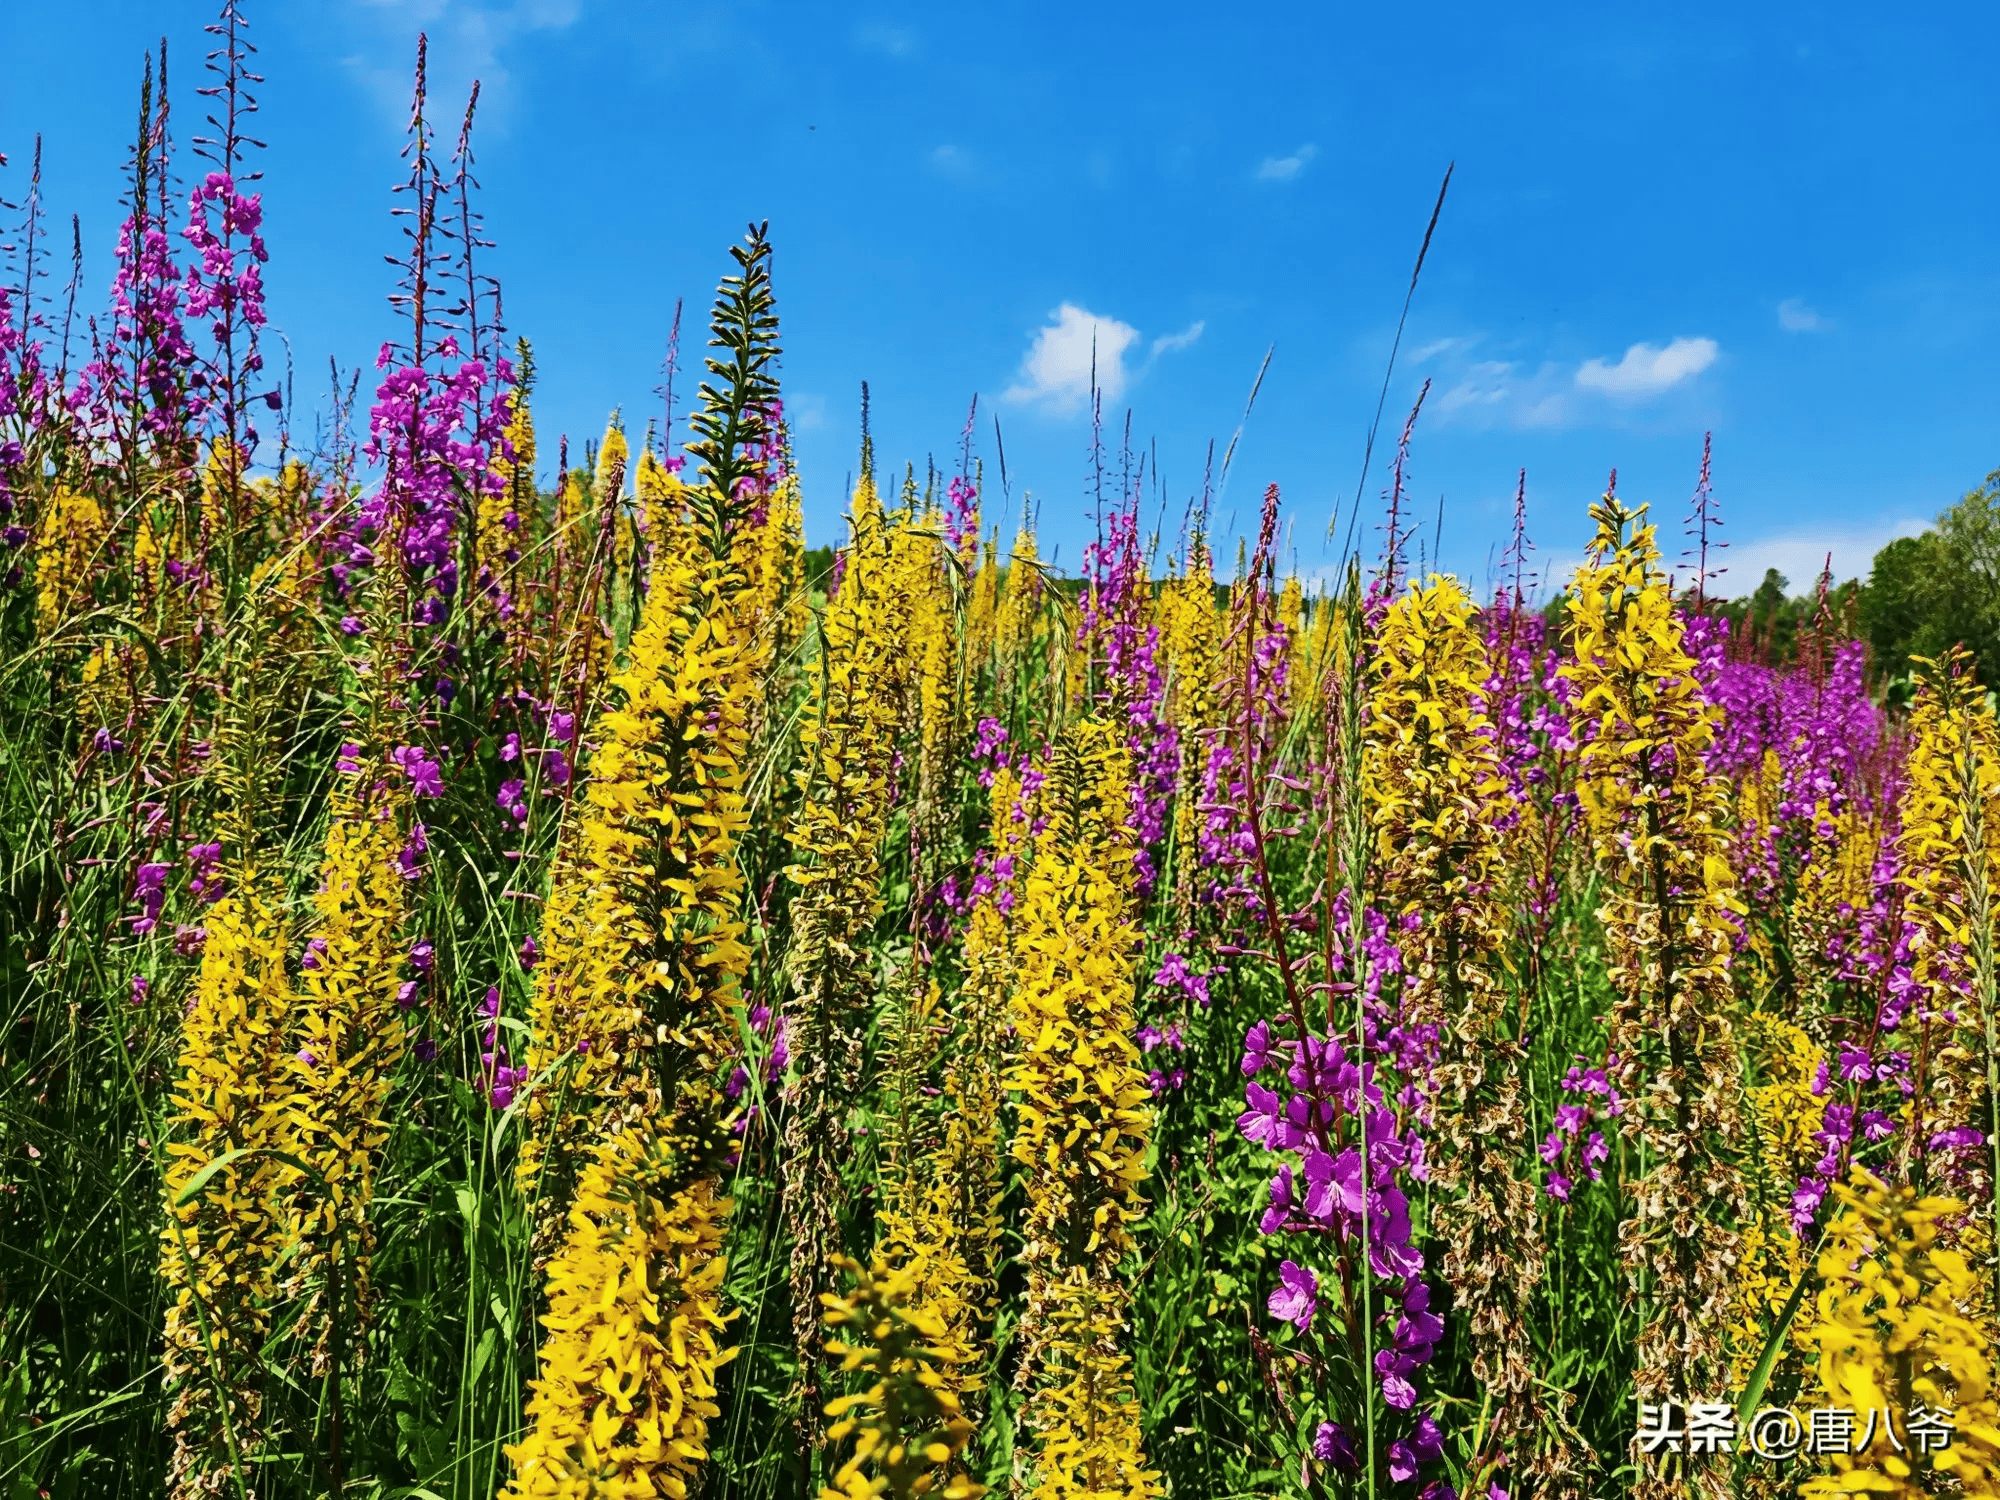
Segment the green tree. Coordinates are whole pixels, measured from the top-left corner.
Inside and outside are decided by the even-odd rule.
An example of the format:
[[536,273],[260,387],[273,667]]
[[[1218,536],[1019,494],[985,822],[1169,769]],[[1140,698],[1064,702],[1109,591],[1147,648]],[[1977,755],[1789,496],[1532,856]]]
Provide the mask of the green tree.
[[1892,677],[1905,676],[1911,655],[1936,656],[1954,643],[1965,645],[1975,656],[1981,681],[1990,686],[2000,682],[2000,470],[1993,472],[1982,485],[1942,512],[1933,527],[1917,537],[1896,538],[1876,554],[1861,605],[1861,623],[1880,667]]

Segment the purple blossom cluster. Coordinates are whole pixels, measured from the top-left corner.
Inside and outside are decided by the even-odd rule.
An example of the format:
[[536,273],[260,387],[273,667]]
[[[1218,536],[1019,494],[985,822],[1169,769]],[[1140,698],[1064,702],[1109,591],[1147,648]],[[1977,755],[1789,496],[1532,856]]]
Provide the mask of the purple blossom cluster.
[[1106,535],[1085,549],[1083,590],[1077,640],[1078,648],[1092,652],[1102,673],[1098,695],[1103,710],[1123,720],[1132,765],[1128,822],[1134,834],[1138,896],[1149,897],[1159,877],[1155,851],[1165,838],[1167,809],[1180,773],[1179,731],[1163,717],[1164,679],[1159,661],[1159,627],[1147,618],[1151,599],[1138,532],[1137,497],[1105,517]]
[[1578,1179],[1599,1182],[1609,1150],[1600,1126],[1624,1114],[1624,1101],[1608,1074],[1619,1066],[1617,1054],[1611,1054],[1602,1068],[1588,1066],[1581,1056],[1560,1082],[1561,1091],[1570,1098],[1556,1107],[1554,1125],[1540,1147],[1540,1156],[1549,1168],[1544,1184],[1549,1197],[1568,1203]]
[[[185,288],[164,222],[149,209],[148,183],[142,176],[134,181],[131,212],[124,221],[117,241],[110,332],[80,373],[67,398],[71,410],[94,436],[112,439],[132,451],[148,440],[156,446],[178,441],[206,410],[197,381],[205,381],[196,368],[196,357],[182,321]],[[150,152],[165,151],[164,123],[155,121]]]
[[490,1106],[505,1111],[513,1102],[517,1091],[528,1079],[528,1070],[525,1064],[512,1067],[506,1042],[500,1037],[498,1019],[501,1007],[501,997],[497,986],[489,986],[478,1010],[487,1023],[481,1033],[481,1082]]
[[[240,390],[263,370],[263,359],[256,346],[256,331],[266,324],[261,267],[269,258],[262,236],[261,193],[241,194],[233,177],[225,171],[212,171],[190,192],[188,221],[182,233],[199,258],[187,271],[184,293],[187,318],[209,318],[211,337],[223,354],[223,363],[205,377],[198,373],[191,380],[206,386],[234,430],[229,435],[247,455],[257,447],[258,432],[238,410]],[[247,331],[246,347],[239,352],[232,347],[238,326]],[[280,394],[275,388],[262,398],[273,410],[281,406]]]
[[[353,568],[378,567],[384,544],[396,548],[416,627],[441,627],[449,620],[459,588],[455,527],[483,493],[497,493],[502,482],[493,459],[513,456],[505,431],[513,370],[507,359],[462,358],[457,340],[448,334],[435,349],[441,368],[398,361],[393,345],[382,345],[376,367],[384,371],[369,418],[370,436],[361,453],[383,470],[376,490],[356,510],[347,536],[346,558],[330,570],[344,596]],[[442,676],[432,688],[447,703],[456,684]]]

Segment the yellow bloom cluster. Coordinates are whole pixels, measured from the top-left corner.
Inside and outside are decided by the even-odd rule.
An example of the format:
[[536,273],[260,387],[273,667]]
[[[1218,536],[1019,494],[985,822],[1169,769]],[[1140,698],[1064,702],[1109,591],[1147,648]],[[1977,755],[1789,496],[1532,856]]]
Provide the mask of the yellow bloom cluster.
[[[510,548],[524,555],[533,542],[532,529],[539,510],[535,487],[537,448],[528,381],[524,380],[508,393],[504,434],[512,449],[513,459],[497,453],[492,467],[499,486],[480,494],[476,513],[474,580],[477,604],[491,617],[492,601],[511,591],[516,565],[507,559]],[[510,531],[505,522],[510,512],[516,519],[516,528]],[[531,364],[524,371],[531,376]]]
[[1720,1386],[1721,1330],[1738,1224],[1747,1215],[1743,1179],[1734,1157],[1741,1130],[1738,1072],[1730,1015],[1731,914],[1742,911],[1727,856],[1728,788],[1703,764],[1720,712],[1703,700],[1650,525],[1609,493],[1590,510],[1599,530],[1569,589],[1567,630],[1574,658],[1561,669],[1575,687],[1574,720],[1590,729],[1580,753],[1577,792],[1603,881],[1603,922],[1615,999],[1609,1043],[1628,1104],[1621,1128],[1652,1157],[1621,1228],[1621,1251],[1635,1290],[1644,1287],[1653,1306],[1639,1341],[1636,1387],[1645,1400]]
[[1044,590],[1037,552],[1037,539],[1033,526],[1025,518],[1015,538],[997,608],[994,631],[994,655],[997,695],[1002,702],[1012,700],[1016,683],[1030,670],[1030,659],[1041,609]]
[[1471,625],[1472,603],[1454,579],[1434,576],[1390,605],[1371,644],[1361,775],[1385,902],[1395,918],[1417,917],[1421,925],[1399,937],[1405,965],[1403,1000],[1411,1022],[1440,1026],[1433,1142],[1442,1193],[1433,1209],[1445,1246],[1442,1268],[1471,1327],[1474,1370],[1495,1395],[1497,1432],[1533,1432],[1533,1346],[1526,1317],[1544,1266],[1535,1186],[1518,1171],[1528,1136],[1521,1046],[1506,1034],[1502,978],[1512,923],[1506,908],[1501,825],[1513,802],[1479,693],[1490,671],[1483,641]]
[[579,1180],[565,1240],[548,1266],[546,1329],[527,1412],[531,1431],[506,1450],[514,1471],[504,1494],[510,1500],[546,1497],[550,1500],[685,1500],[706,1456],[707,1421],[717,1415],[715,1371],[734,1354],[720,1349],[723,1224],[730,1206],[713,1175],[687,1176],[678,1151],[641,1124],[600,1140]]
[[763,653],[748,625],[752,603],[741,571],[711,552],[702,507],[713,499],[668,479],[650,507],[652,582],[627,669],[613,681],[621,702],[601,717],[587,808],[545,914],[546,954],[534,991],[527,1140],[519,1180],[537,1201],[542,1245],[554,1239],[568,1176],[578,1176],[563,1241],[548,1264],[550,1305],[527,1438],[513,1448],[513,1496],[683,1496],[704,1455],[722,1317],[725,1106],[716,1076],[738,1040],[745,948],[736,842],[744,826],[742,760]]
[[287,1241],[298,1248],[286,1280],[311,1295],[305,1328],[314,1334],[316,1367],[345,1355],[340,1345],[359,1347],[358,1330],[369,1314],[369,1270],[375,1238],[369,1215],[380,1152],[389,1131],[383,1109],[406,1043],[398,995],[406,885],[398,860],[407,831],[409,795],[399,786],[370,800],[361,789],[345,790],[336,798],[313,902],[318,924],[299,978],[303,992],[292,1031],[284,1130],[291,1151],[318,1175],[294,1178],[288,1189]]
[[786,872],[797,887],[791,906],[792,940],[787,966],[795,994],[788,1039],[799,1077],[786,1137],[794,1333],[807,1412],[817,1409],[819,1308],[836,1239],[836,1197],[847,1146],[846,1114],[862,1070],[863,1033],[875,980],[865,941],[882,909],[881,851],[890,805],[891,759],[910,695],[909,643],[914,583],[939,544],[912,529],[906,515],[885,516],[865,464],[851,507],[851,538],[838,590],[826,607],[820,630],[820,660],[800,736],[801,764],[795,773],[801,804],[788,838],[802,857]]
[[1385,893],[1398,918],[1419,912],[1424,920],[1412,938],[1405,938],[1405,995],[1421,1020],[1454,1022],[1476,1035],[1489,1031],[1498,1019],[1502,956],[1509,929],[1501,898],[1499,821],[1508,809],[1506,782],[1479,692],[1489,670],[1483,641],[1471,625],[1472,603],[1454,579],[1435,575],[1390,605],[1372,643],[1362,777]]
[[1193,856],[1199,831],[1202,781],[1210,746],[1208,732],[1217,726],[1216,684],[1220,647],[1211,554],[1205,537],[1198,532],[1191,537],[1186,558],[1178,574],[1166,582],[1159,601],[1161,663],[1165,672],[1165,714],[1179,734],[1180,761],[1173,810],[1172,844],[1177,852],[1174,896],[1177,925],[1183,932],[1192,929],[1199,860]]
[[[1907,780],[1902,801],[1900,845],[1906,919],[1915,923],[1922,938],[1913,955],[1912,974],[1919,992],[1917,1023],[1925,1039],[1918,1139],[1952,1128],[1994,1129],[1994,959],[1992,901],[1993,868],[2000,851],[2000,731],[1960,647],[1938,662],[1918,661],[1921,682],[1910,714]],[[1976,1207],[1990,1210],[1993,1200],[1993,1166],[1989,1158],[1970,1163],[1961,1184]],[[1990,1228],[1978,1228],[1978,1246],[1991,1245]]]
[[749,528],[745,538],[746,570],[754,603],[754,613],[766,658],[775,662],[790,660],[803,640],[811,617],[804,575],[802,492],[796,473],[790,472],[766,497],[762,522]]
[[37,630],[44,640],[54,635],[68,620],[90,606],[94,575],[109,537],[110,519],[96,499],[64,485],[48,498],[36,530],[33,551],[35,569]]
[[1001,582],[996,527],[979,549],[977,567],[970,584],[965,633],[965,655],[969,677],[991,669],[999,611]]
[[[566,1182],[605,1132],[662,1109],[691,1108],[690,1123],[713,1119],[713,1074],[735,1039],[740,980],[749,963],[739,906],[743,880],[734,849],[745,822],[742,779],[749,706],[760,676],[762,649],[745,627],[748,601],[741,572],[707,554],[690,509],[693,493],[669,478],[647,519],[654,550],[646,608],[624,671],[612,679],[619,705],[601,715],[584,814],[553,882],[533,1002],[528,1129],[518,1167],[521,1185],[536,1199],[545,1234],[560,1220]],[[665,1071],[643,1065],[642,1048],[661,1048]]]
[[1120,1346],[1129,1295],[1118,1264],[1133,1248],[1154,1113],[1134,1040],[1134,968],[1141,942],[1132,914],[1130,834],[1126,826],[1128,758],[1111,727],[1093,720],[1080,722],[1061,739],[1040,796],[1043,824],[1014,918],[1016,978],[1011,1014],[1022,1052],[1006,1080],[1019,1105],[1012,1153],[1025,1169],[1027,1194],[1022,1256],[1028,1273],[1023,1379],[1036,1382],[1025,1416],[1037,1439],[1035,1496],[1042,1500],[1074,1496],[1144,1497],[1159,1494],[1158,1476],[1145,1467],[1127,1358]]
[[168,1493],[179,1500],[225,1492],[233,1469],[257,1450],[262,1400],[257,1380],[284,1235],[275,1196],[283,1168],[270,1153],[282,1147],[283,1060],[293,997],[285,972],[287,931],[251,869],[233,871],[233,888],[205,912],[206,937],[192,1001],[182,1026],[164,1180],[166,1223],[161,1246],[161,1273],[169,1298],[165,1332],[165,1370],[174,1395],[167,1419],[173,1442]]
[[[1808,1336],[1818,1352],[1815,1405],[1843,1407],[1858,1413],[1884,1413],[1864,1451],[1830,1456],[1833,1473],[1806,1481],[1799,1490],[1805,1496],[1866,1495],[1917,1497],[1945,1493],[1974,1497],[2000,1496],[2000,1407],[1993,1392],[1992,1329],[1966,1316],[1965,1307],[1981,1300],[1979,1278],[1963,1254],[1940,1243],[1939,1223],[1963,1212],[1963,1203],[1893,1188],[1857,1167],[1852,1185],[1835,1185],[1843,1208],[1832,1224],[1818,1264],[1817,1314]],[[1918,1408],[1948,1411],[1955,1427],[1950,1443],[1926,1454],[1905,1438],[1908,1424]]]
[[[1813,1137],[1822,1128],[1827,1100],[1812,1090],[1825,1054],[1802,1029],[1772,1012],[1757,1012],[1743,1026],[1743,1046],[1764,1080],[1747,1091],[1756,1131],[1755,1213],[1743,1226],[1739,1265],[1733,1281],[1728,1333],[1731,1390],[1743,1389],[1758,1363],[1770,1333],[1809,1265],[1808,1247],[1802,1245],[1790,1219],[1793,1189],[1821,1152]],[[1786,1356],[1773,1368],[1777,1376],[1793,1371],[1807,1347],[1800,1324],[1794,1324]]]
[[975,1500],[986,1492],[952,1461],[963,1451],[973,1432],[955,1392],[954,1371],[973,1357],[942,1318],[921,1308],[921,1262],[890,1270],[881,1257],[866,1268],[843,1256],[834,1265],[855,1275],[852,1293],[824,1295],[825,1319],[831,1329],[852,1329],[850,1340],[829,1339],[827,1352],[840,1360],[842,1373],[861,1372],[873,1381],[865,1390],[830,1401],[825,1413],[836,1420],[827,1435],[834,1442],[855,1438],[854,1452],[820,1494],[820,1500],[909,1500],[935,1494],[943,1500]]
[[[980,1326],[990,1322],[997,1295],[994,1278],[1000,1256],[1002,1191],[999,1152],[1004,1073],[1016,1044],[1007,1022],[1014,971],[1014,954],[1001,897],[1014,887],[1001,862],[1012,859],[1017,871],[1027,846],[1029,821],[1024,812],[1017,818],[1023,788],[1017,770],[996,769],[989,790],[990,846],[995,862],[994,889],[976,897],[961,948],[966,972],[958,995],[956,1044],[945,1069],[944,1095],[954,1102],[944,1121],[944,1137],[934,1161],[931,1192],[934,1215],[949,1224],[950,1247],[967,1267],[961,1296]],[[966,1343],[978,1342],[968,1329]]]

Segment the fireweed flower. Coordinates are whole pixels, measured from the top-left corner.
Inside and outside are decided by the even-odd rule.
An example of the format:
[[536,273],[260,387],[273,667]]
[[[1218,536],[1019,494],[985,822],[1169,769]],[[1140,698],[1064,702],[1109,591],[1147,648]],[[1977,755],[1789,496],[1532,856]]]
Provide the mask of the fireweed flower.
[[[1727,857],[1727,785],[1704,764],[1721,714],[1703,699],[1660,564],[1653,528],[1609,493],[1591,508],[1598,532],[1569,589],[1567,630],[1574,657],[1561,669],[1576,690],[1575,715],[1590,731],[1579,753],[1578,794],[1605,888],[1601,910],[1614,989],[1610,1049],[1619,1055],[1625,1137],[1651,1153],[1651,1167],[1634,1186],[1631,1213],[1620,1229],[1621,1254],[1634,1290],[1647,1296],[1648,1315],[1638,1339],[1637,1391],[1644,1400],[1665,1401],[1692,1390],[1720,1389],[1725,1376],[1720,1315],[1747,1205],[1742,1174],[1733,1159],[1741,1127],[1728,964],[1742,907]],[[1640,1481],[1642,1498],[1677,1492],[1676,1484],[1656,1470]],[[1722,1482],[1710,1465],[1690,1461],[1704,1488]]]
[[1138,500],[1135,495],[1104,518],[1105,539],[1086,548],[1076,647],[1089,658],[1097,684],[1098,713],[1124,721],[1126,749],[1135,775],[1129,798],[1133,823],[1138,899],[1149,898],[1158,875],[1157,848],[1165,840],[1167,811],[1180,774],[1179,730],[1164,712],[1165,687],[1159,622],[1151,618],[1152,589],[1147,581],[1138,530]]
[[1383,898],[1401,920],[1403,1024],[1438,1030],[1437,1060],[1427,1085],[1437,1195],[1432,1215],[1445,1247],[1441,1268],[1471,1326],[1473,1371],[1497,1401],[1491,1441],[1502,1446],[1537,1429],[1528,1311],[1543,1270],[1542,1239],[1533,1186],[1514,1167],[1525,1154],[1524,1051],[1509,1033],[1501,975],[1512,926],[1502,865],[1503,837],[1515,806],[1492,726],[1478,707],[1490,671],[1483,642],[1471,624],[1472,603],[1453,580],[1435,576],[1389,605],[1371,643],[1361,772]]
[[1543,1188],[1548,1197],[1567,1204],[1581,1184],[1599,1182],[1609,1151],[1603,1132],[1623,1113],[1624,1103],[1606,1070],[1618,1067],[1615,1054],[1606,1059],[1606,1068],[1586,1067],[1581,1056],[1559,1083],[1566,1099],[1555,1108],[1554,1124],[1539,1146],[1540,1159],[1548,1166]]
[[[180,1500],[226,1492],[236,1465],[257,1453],[261,1442],[261,1365],[287,1227],[277,1198],[284,1169],[270,1153],[286,1142],[280,1107],[289,1090],[286,1057],[295,1001],[285,973],[286,930],[254,869],[239,870],[234,889],[210,906],[192,1002],[182,1024],[163,1188],[167,1225],[161,1240],[161,1273],[169,1298],[165,1327],[165,1369],[175,1396],[166,1418],[172,1441],[168,1493]],[[201,1173],[209,1174],[199,1190],[188,1191]]]
[[1040,802],[1045,820],[1014,918],[1017,974],[1011,1005],[1022,1054],[1006,1079],[1019,1104],[1013,1155],[1025,1170],[1028,1206],[1023,1231],[1028,1290],[1022,1326],[1024,1382],[1033,1383],[1025,1419],[1036,1440],[1034,1495],[1044,1500],[1076,1494],[1140,1497],[1160,1494],[1158,1475],[1146,1468],[1128,1358],[1119,1337],[1131,1299],[1118,1267],[1134,1246],[1132,1229],[1144,1210],[1140,1190],[1153,1123],[1147,1085],[1132,1040],[1133,972],[1142,939],[1132,917],[1133,868],[1126,755],[1110,725],[1094,720],[1077,725],[1059,744]]

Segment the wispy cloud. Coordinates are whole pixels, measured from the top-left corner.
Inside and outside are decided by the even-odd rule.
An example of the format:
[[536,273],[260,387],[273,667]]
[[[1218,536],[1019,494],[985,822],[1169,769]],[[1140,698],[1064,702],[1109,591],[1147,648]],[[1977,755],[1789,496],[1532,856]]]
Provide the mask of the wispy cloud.
[[1189,348],[1199,340],[1205,328],[1205,320],[1196,320],[1185,329],[1177,333],[1160,336],[1154,339],[1151,346],[1151,355],[1156,357],[1164,353],[1178,352]]
[[1479,342],[1479,335],[1440,337],[1412,351],[1410,358],[1413,363],[1423,363],[1438,357],[1468,350]]
[[1098,388],[1108,401],[1121,395],[1128,380],[1123,357],[1139,338],[1139,330],[1115,318],[1102,317],[1067,301],[1052,314],[1050,323],[1038,330],[1022,362],[1016,384],[1003,393],[1008,401],[1038,403],[1055,412],[1073,412],[1089,396],[1093,367]]
[[860,24],[855,31],[855,42],[861,48],[899,59],[912,56],[918,51],[920,39],[916,31],[910,28],[878,22]]
[[1267,157],[1259,165],[1254,174],[1256,179],[1262,181],[1289,181],[1295,179],[1318,154],[1318,147],[1312,143],[1305,143],[1290,155],[1278,157]]
[[1714,363],[1720,350],[1713,339],[1677,337],[1663,347],[1642,343],[1632,344],[1617,365],[1609,364],[1601,359],[1587,359],[1577,372],[1576,383],[1580,388],[1602,391],[1615,396],[1651,396],[1693,378]]
[[[374,18],[383,43],[345,61],[377,96],[406,119],[416,34],[424,31],[429,37],[429,83],[433,119],[446,120],[455,104],[464,98],[474,78],[481,83],[481,116],[490,122],[496,110],[505,112],[511,72],[502,57],[512,44],[533,33],[564,30],[575,23],[581,14],[581,0],[513,0],[509,3],[487,3],[483,0],[358,0],[358,12]],[[407,44],[409,55],[386,65],[380,59],[394,55],[395,44]]]
[[[1723,599],[1747,597],[1760,585],[1768,568],[1777,568],[1793,596],[1811,591],[1829,558],[1833,584],[1852,578],[1865,578],[1879,549],[1898,537],[1916,536],[1928,528],[1923,520],[1907,517],[1861,523],[1795,528],[1724,540],[1719,551],[1711,541],[1709,595]],[[1562,548],[1536,560],[1541,597],[1563,589],[1585,558],[1581,549]],[[1668,539],[1665,565],[1679,587],[1691,586],[1696,564],[1685,555],[1674,556],[1674,544]]]
[[785,395],[785,417],[788,423],[801,432],[820,430],[825,427],[827,419],[827,399],[823,394],[789,391]]
[[933,148],[928,157],[931,166],[936,170],[949,176],[961,176],[971,170],[972,162],[970,155],[954,144],[944,143]]
[[1556,428],[1625,422],[1645,403],[1692,384],[1720,357],[1719,345],[1711,338],[1677,338],[1664,345],[1632,344],[1617,361],[1594,357],[1574,366],[1547,359],[1536,364],[1497,358],[1473,360],[1466,357],[1482,340],[1474,335],[1435,340],[1416,351],[1417,362],[1435,361],[1440,369],[1436,408],[1442,417],[1477,427]]
[[1790,298],[1780,303],[1777,310],[1777,316],[1780,327],[1789,332],[1819,331],[1828,325],[1819,312],[1799,298]]
[[1712,592],[1729,597],[1746,596],[1758,588],[1768,568],[1776,568],[1788,581],[1789,591],[1796,595],[1812,588],[1830,554],[1833,582],[1867,576],[1876,552],[1896,538],[1920,535],[1929,523],[1913,517],[1856,525],[1787,530],[1733,542],[1722,556],[1728,571]]

